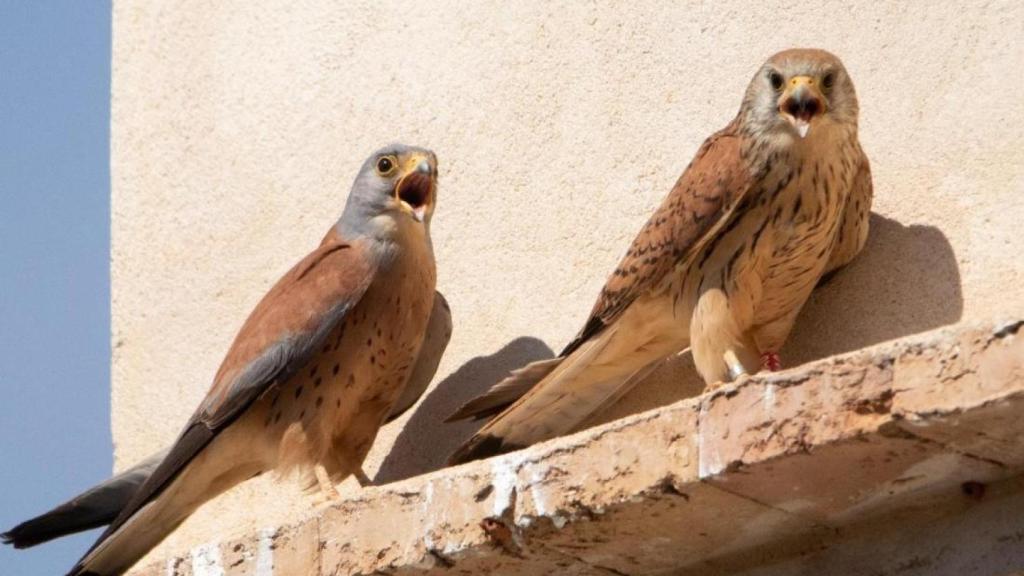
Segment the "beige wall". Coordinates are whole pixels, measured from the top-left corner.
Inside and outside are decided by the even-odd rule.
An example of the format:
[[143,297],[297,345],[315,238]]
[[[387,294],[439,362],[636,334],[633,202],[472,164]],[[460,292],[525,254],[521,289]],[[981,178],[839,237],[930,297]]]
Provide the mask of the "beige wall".
[[[441,160],[442,190],[433,228],[441,288],[453,307],[455,332],[434,388],[410,414],[383,429],[368,463],[370,475],[388,481],[434,469],[473,425],[443,425],[440,418],[507,370],[563,346],[579,327],[606,275],[705,137],[733,117],[745,84],[765,57],[787,46],[819,46],[841,55],[861,94],[861,140],[873,163],[877,213],[866,253],[814,296],[782,358],[792,364],[970,318],[1024,313],[1024,5],[1014,1],[981,3],[784,3],[756,9],[743,2],[540,3],[267,1],[171,2],[117,0],[114,9],[113,100],[113,427],[118,467],[128,464],[171,441],[203,394],[227,346],[249,310],[277,277],[310,249],[339,214],[356,167],[371,150],[394,139],[432,147]],[[260,479],[206,506],[167,542],[174,549],[301,515],[310,507],[295,488]],[[602,418],[650,408],[699,390],[685,357],[674,362]]]

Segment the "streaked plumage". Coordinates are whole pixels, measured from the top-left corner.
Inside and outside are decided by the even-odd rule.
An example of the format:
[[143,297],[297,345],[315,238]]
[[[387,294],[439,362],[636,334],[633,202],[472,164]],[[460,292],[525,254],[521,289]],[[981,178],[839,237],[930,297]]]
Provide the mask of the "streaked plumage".
[[[20,549],[31,547],[60,537],[110,524],[128,504],[134,494],[167,455],[168,448],[149,457],[120,473],[90,488],[44,514],[21,523],[0,536],[4,542]],[[389,422],[408,410],[422,395],[433,378],[451,336],[452,324],[450,309],[442,293],[436,292],[434,302],[424,341],[409,379],[387,417]]]
[[435,269],[429,229],[436,193],[436,158],[425,149],[394,145],[374,153],[361,167],[341,216],[318,247],[283,276],[255,307],[232,344],[205,397],[174,444],[90,550],[70,572],[71,576],[122,574],[188,517],[198,506],[240,482],[264,472],[299,473],[312,485],[315,479],[336,482],[358,470],[378,430],[399,397],[421,347],[435,293]]
[[513,375],[456,414],[463,417],[495,412],[506,401],[516,400],[453,454],[450,462],[457,463],[512,450],[571,431],[594,412],[614,402],[665,358],[690,346],[697,369],[708,384],[729,380],[739,373],[755,373],[763,360],[773,363],[807,297],[823,274],[850,261],[865,243],[872,192],[868,163],[857,140],[858,105],[852,83],[838,58],[821,50],[790,50],[774,55],[761,67],[749,85],[738,115],[729,125],[706,140],[662,204],[646,223],[605,285],[583,329],[556,360],[533,365]]

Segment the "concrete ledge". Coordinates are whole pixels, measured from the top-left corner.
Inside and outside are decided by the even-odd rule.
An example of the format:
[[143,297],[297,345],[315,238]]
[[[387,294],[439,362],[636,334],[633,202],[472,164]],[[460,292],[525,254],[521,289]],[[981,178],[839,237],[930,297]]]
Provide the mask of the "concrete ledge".
[[319,510],[297,525],[270,528],[246,537],[200,546],[189,554],[141,569],[135,574],[169,576],[312,576],[368,574],[518,574],[616,575],[629,574],[901,574],[1013,574],[1024,565],[1024,407],[1024,320],[990,325],[957,326],[768,375],[762,375],[663,408],[629,417],[502,457],[445,470],[377,488]]

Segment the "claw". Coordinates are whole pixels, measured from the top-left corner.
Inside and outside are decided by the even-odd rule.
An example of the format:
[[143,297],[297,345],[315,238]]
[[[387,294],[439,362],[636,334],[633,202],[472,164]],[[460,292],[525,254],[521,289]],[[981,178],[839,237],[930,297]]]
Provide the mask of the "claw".
[[340,500],[341,496],[335,487],[323,465],[317,464],[314,468],[314,472],[321,492],[321,496],[325,502],[329,502],[333,500]]
[[761,356],[762,365],[764,369],[774,372],[782,369],[782,362],[777,352],[764,352]]

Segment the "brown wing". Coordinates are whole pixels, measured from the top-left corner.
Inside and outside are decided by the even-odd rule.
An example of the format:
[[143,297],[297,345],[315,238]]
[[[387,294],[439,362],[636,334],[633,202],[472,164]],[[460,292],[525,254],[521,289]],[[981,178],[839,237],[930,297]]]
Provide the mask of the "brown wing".
[[359,302],[372,280],[375,270],[362,245],[343,242],[332,229],[320,246],[283,276],[261,300],[241,328],[215,377],[212,387],[167,455],[117,518],[97,541],[92,550],[144,505],[158,495],[197,454],[222,430],[229,425],[259,397],[301,367],[348,311]]
[[607,280],[584,327],[578,335],[563,351],[561,356],[566,356],[609,325],[642,293],[653,288],[675,267],[688,259],[701,239],[736,205],[739,198],[744,195],[752,179],[741,154],[742,140],[733,123],[706,140],[663,202],[639,232],[617,267]]

